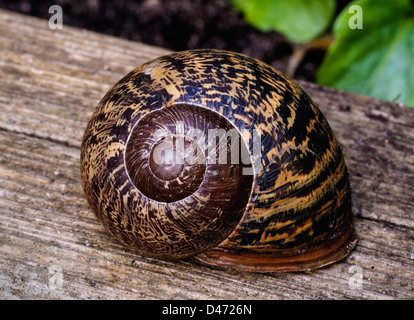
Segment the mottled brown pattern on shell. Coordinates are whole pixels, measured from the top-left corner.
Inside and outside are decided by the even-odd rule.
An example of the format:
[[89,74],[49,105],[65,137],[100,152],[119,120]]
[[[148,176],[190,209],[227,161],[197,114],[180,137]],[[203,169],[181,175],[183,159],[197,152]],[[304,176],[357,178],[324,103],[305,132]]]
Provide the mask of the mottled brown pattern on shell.
[[[216,248],[200,255],[199,259],[209,263],[256,271],[301,270],[317,267],[340,259],[347,255],[355,243],[349,183],[345,163],[338,144],[325,118],[307,95],[294,83],[272,68],[259,61],[238,54],[215,50],[195,50],[175,53],[147,63],[135,69],[111,89],[101,101],[88,123],[82,144],[81,161],[82,183],[91,209],[103,223],[107,230],[122,242],[151,254],[163,257],[181,257],[199,253],[206,248],[191,243],[194,237],[186,232],[191,228],[207,228],[206,224],[189,223],[184,229],[170,224],[171,220],[187,220],[194,208],[209,208],[209,195],[199,192],[178,202],[162,203],[147,200],[132,184],[125,169],[124,154],[128,138],[137,121],[152,111],[181,104],[206,108],[220,114],[241,131],[255,129],[260,131],[262,144],[259,170],[255,173],[250,190],[244,186],[246,209],[236,209],[231,224],[239,224],[233,231],[225,230],[226,237],[221,239],[205,238],[207,249],[213,244]],[[212,227],[212,233],[220,234],[220,223]],[[175,242],[180,244],[178,253],[174,254]]]

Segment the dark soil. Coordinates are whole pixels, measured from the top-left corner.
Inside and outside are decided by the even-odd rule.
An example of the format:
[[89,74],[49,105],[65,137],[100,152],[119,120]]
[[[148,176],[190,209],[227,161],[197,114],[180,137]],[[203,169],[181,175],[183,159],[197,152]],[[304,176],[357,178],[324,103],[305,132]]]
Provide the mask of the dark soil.
[[[0,8],[6,9],[47,19],[51,16],[48,12],[50,6],[54,4],[60,5],[63,10],[63,24],[87,29],[178,51],[187,49],[202,48],[216,48],[240,52],[259,59],[286,73],[289,58],[292,53],[292,45],[285,40],[283,36],[275,32],[263,33],[246,24],[241,14],[235,11],[231,5],[231,0],[151,0],[133,1],[123,0],[117,1],[95,0],[59,0],[51,1],[29,0],[0,0]],[[315,73],[324,56],[324,50],[309,50],[296,70],[294,77],[302,80],[314,81]]]

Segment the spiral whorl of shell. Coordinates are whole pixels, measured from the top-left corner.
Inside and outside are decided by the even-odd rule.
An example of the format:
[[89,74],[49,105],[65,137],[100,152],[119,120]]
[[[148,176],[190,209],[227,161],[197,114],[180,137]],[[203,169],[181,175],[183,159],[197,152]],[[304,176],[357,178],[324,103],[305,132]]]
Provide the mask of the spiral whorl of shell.
[[[130,129],[128,124],[121,130],[118,125],[111,129],[115,134],[109,145],[95,137],[89,136],[87,144],[89,149],[88,154],[105,158],[102,168],[91,158],[92,180],[96,180],[94,190],[99,190],[99,194],[95,193],[89,198],[93,210],[112,234],[123,242],[138,249],[158,257],[177,258],[196,254],[219,244],[232,232],[244,214],[250,196],[253,178],[252,174],[243,174],[246,169],[251,169],[250,157],[243,162],[242,155],[248,154],[246,145],[238,130],[225,118],[218,113],[201,106],[181,103],[151,111],[138,119]],[[119,134],[122,130],[129,131],[128,135]],[[112,122],[106,122],[103,126],[112,126]],[[93,127],[101,127],[97,121]],[[92,152],[92,146],[98,149]],[[129,108],[122,108],[125,113]],[[99,140],[99,144],[91,143]],[[115,144],[118,149],[112,149]],[[85,184],[86,188],[93,186]],[[224,145],[224,152],[220,149]]]

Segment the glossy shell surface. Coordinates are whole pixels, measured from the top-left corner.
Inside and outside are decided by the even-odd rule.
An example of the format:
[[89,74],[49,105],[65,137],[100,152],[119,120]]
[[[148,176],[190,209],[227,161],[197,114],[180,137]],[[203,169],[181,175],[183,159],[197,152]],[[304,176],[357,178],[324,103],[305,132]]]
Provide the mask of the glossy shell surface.
[[[326,119],[305,92],[296,84],[274,69],[259,61],[240,54],[217,50],[193,50],[175,53],[156,59],[138,67],[118,82],[99,103],[88,124],[82,141],[81,158],[81,172],[83,188],[90,207],[109,232],[120,241],[145,253],[162,258],[181,258],[193,256],[206,263],[258,272],[307,270],[328,264],[344,258],[356,244],[351,207],[351,193],[346,166],[338,143]],[[154,150],[169,137],[188,146],[210,145],[207,132],[220,129],[237,132],[240,142],[239,149],[248,149],[249,160],[223,164],[200,151],[198,160],[160,167],[154,160]],[[203,138],[187,133],[205,131]],[[260,136],[259,148],[253,137],[256,133]]]

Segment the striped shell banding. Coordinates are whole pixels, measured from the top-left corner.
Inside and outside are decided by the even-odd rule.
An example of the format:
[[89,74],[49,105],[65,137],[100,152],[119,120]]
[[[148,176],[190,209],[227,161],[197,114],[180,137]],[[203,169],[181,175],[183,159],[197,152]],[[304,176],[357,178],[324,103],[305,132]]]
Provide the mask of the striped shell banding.
[[[332,263],[346,257],[356,243],[351,206],[351,194],[346,166],[338,143],[324,116],[304,91],[296,84],[268,65],[243,55],[219,50],[189,50],[164,56],[139,66],[117,83],[102,99],[89,121],[82,141],[81,158],[82,184],[90,207],[109,233],[123,243],[149,255],[162,258],[183,258],[192,256],[208,264],[260,272],[308,270]],[[217,142],[231,147],[235,145],[227,134],[223,137],[208,134],[218,130],[234,133],[240,159],[234,163],[227,153],[225,162],[219,161],[219,152],[204,152]],[[171,146],[171,152],[185,161],[167,163],[156,161],[159,145]],[[258,149],[253,137],[255,132],[261,138]],[[248,155],[249,161],[240,161],[243,153]],[[190,147],[194,154],[181,154]]]

